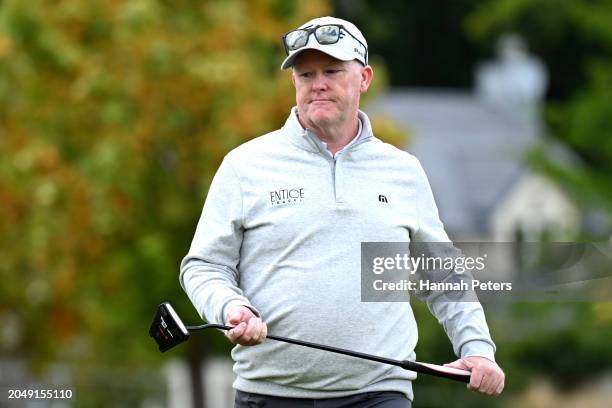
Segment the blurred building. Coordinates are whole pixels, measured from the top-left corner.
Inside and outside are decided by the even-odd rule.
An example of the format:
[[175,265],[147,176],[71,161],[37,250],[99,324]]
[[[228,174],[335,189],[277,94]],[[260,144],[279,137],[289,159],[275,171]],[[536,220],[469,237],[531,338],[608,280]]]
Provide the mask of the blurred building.
[[442,219],[451,238],[457,241],[512,241],[518,236],[534,241],[545,231],[561,238],[571,236],[579,229],[580,219],[578,210],[569,198],[555,185],[530,171],[524,160],[525,153],[537,143],[543,142],[544,138],[540,109],[547,85],[547,75],[543,65],[536,57],[529,55],[523,41],[515,35],[507,35],[500,40],[497,59],[480,65],[475,72],[475,90],[435,89],[392,89],[371,101],[365,109],[369,114],[389,116],[405,127],[411,135],[410,145],[405,148],[420,160],[429,178]]

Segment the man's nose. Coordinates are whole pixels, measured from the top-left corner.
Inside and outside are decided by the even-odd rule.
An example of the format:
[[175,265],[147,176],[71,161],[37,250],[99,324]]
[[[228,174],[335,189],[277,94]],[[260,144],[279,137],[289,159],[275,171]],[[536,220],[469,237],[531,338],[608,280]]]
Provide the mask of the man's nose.
[[315,73],[315,75],[312,82],[312,86],[313,90],[326,90],[328,86],[328,78],[322,72],[320,73]]

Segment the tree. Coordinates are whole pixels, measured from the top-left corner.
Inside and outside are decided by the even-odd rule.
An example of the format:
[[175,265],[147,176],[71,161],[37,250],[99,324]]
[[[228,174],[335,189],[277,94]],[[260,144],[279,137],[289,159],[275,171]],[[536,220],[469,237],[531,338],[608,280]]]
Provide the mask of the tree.
[[[325,1],[188,1],[170,2],[162,0],[102,1],[61,0],[54,2],[8,0],[0,3],[0,214],[1,257],[0,315],[4,321],[14,322],[12,334],[0,342],[0,355],[17,355],[40,366],[49,361],[138,365],[163,361],[146,333],[157,303],[168,298],[182,312],[193,310],[178,284],[178,263],[186,252],[211,178],[225,153],[243,141],[277,127],[284,120],[294,97],[288,75],[278,69],[283,57],[278,34],[314,16],[328,13]],[[212,351],[227,350],[226,342],[212,333],[207,340]],[[191,349],[192,367],[199,367],[202,350]]]

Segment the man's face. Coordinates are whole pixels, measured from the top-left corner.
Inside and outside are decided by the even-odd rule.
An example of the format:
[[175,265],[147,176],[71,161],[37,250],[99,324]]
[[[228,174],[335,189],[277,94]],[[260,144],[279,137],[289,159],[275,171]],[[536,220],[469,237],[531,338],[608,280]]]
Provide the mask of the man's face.
[[296,99],[300,121],[308,128],[317,128],[341,125],[349,118],[356,115],[359,106],[360,94],[368,89],[372,76],[372,69],[368,66],[364,67],[358,61],[341,61],[317,50],[306,50],[297,57],[293,69],[292,78],[296,91]]

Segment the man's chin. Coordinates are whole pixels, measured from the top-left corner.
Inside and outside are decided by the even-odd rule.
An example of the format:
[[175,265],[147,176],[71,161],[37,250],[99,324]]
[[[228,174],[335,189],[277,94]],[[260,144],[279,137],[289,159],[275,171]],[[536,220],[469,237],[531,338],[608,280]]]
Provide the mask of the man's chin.
[[337,121],[336,115],[335,115],[330,112],[316,112],[313,114],[311,114],[310,119],[311,122],[318,127],[324,127],[334,123]]

